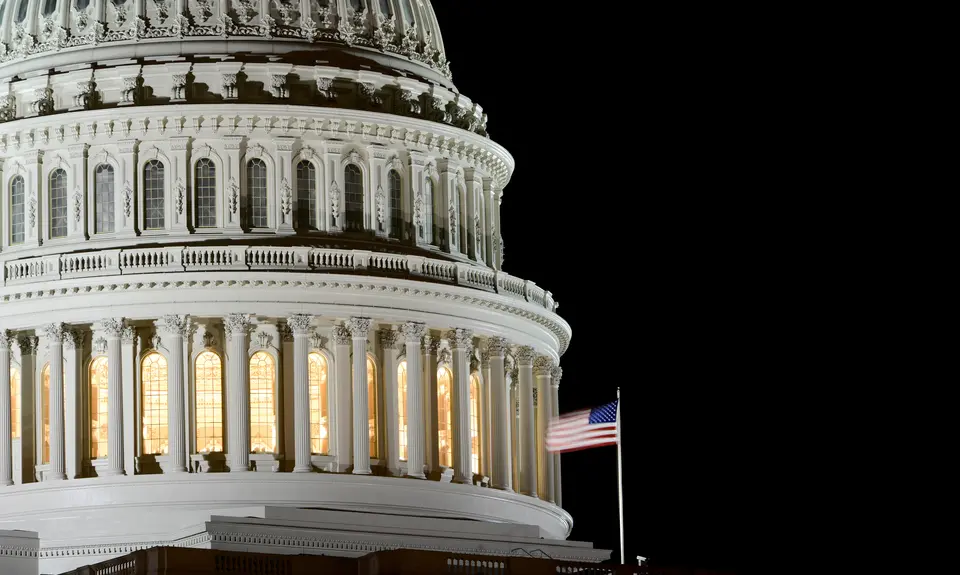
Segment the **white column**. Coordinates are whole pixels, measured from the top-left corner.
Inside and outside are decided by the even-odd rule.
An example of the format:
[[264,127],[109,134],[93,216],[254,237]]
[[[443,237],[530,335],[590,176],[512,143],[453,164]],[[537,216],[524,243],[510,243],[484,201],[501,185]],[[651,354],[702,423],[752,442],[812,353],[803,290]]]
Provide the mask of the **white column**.
[[69,216],[69,237],[80,240],[86,239],[87,221],[86,197],[87,183],[87,173],[86,151],[89,144],[81,143],[68,146],[70,173],[69,181],[73,184],[68,190],[68,203],[70,207]]
[[334,411],[335,444],[333,449],[337,459],[336,466],[336,472],[344,472],[353,464],[353,457],[352,398],[351,361],[351,353],[352,339],[349,330],[343,325],[336,325],[331,332],[335,345],[335,376],[336,402],[330,406]]
[[67,327],[60,322],[46,325],[45,329],[49,350],[50,365],[49,370],[49,416],[50,438],[50,462],[47,480],[66,480],[65,466],[64,409],[63,384],[63,340]]
[[451,402],[453,411],[454,433],[453,466],[455,470],[454,482],[469,484],[473,484],[473,472],[471,466],[470,405],[469,395],[470,379],[470,364],[467,356],[472,346],[472,331],[458,328],[447,332],[446,336],[451,345],[453,358],[453,381]]
[[399,389],[396,358],[397,354],[396,343],[399,333],[391,329],[384,329],[379,332],[383,362],[384,397],[386,434],[386,455],[388,470],[395,475],[400,475],[399,438]]
[[511,456],[511,479],[516,491],[520,491],[520,463],[522,458],[520,446],[521,447],[519,420],[519,369],[514,361],[513,367],[508,371],[505,367],[505,377],[508,381],[509,390],[509,415],[511,430],[511,438],[510,442]]
[[487,340],[486,353],[489,357],[490,367],[490,379],[488,383],[491,389],[491,421],[490,440],[492,460],[491,483],[494,488],[512,491],[512,479],[510,455],[510,437],[511,409],[510,400],[505,381],[504,366],[504,356],[507,344],[503,337],[492,337]]
[[121,339],[125,334],[124,318],[111,318],[102,321],[102,326],[107,342],[108,384],[108,469],[103,472],[104,476],[124,475],[124,454],[123,419],[124,413],[122,369]]
[[407,475],[415,478],[424,479],[425,434],[424,415],[423,371],[421,367],[421,343],[425,330],[425,324],[417,322],[407,322],[401,328],[406,348],[407,374],[407,422],[408,470]]
[[361,318],[357,317],[350,320],[349,328],[352,336],[353,346],[353,445],[354,466],[353,474],[370,474],[369,424],[368,417],[369,410],[368,400],[366,358],[366,348],[368,340],[368,334],[372,321],[368,318]]
[[554,364],[552,357],[541,355],[536,357],[534,364],[534,373],[536,380],[536,387],[535,402],[537,427],[538,483],[538,490],[542,499],[554,503],[553,482],[554,468],[551,454],[546,450],[546,433],[549,420],[552,415],[550,382],[551,374]]
[[515,355],[518,365],[519,384],[518,388],[520,412],[518,430],[520,457],[518,457],[519,469],[520,490],[522,494],[537,497],[537,455],[534,425],[533,386],[533,362],[536,354],[533,348],[528,346],[520,346],[517,350]]
[[184,338],[188,336],[191,326],[190,317],[183,315],[165,315],[157,327],[164,332],[163,342],[168,352],[168,427],[169,449],[169,469],[165,470],[166,473],[187,473],[186,453],[187,454],[185,421],[184,350]]
[[484,348],[480,352],[480,371],[482,382],[480,387],[481,423],[480,433],[481,441],[481,468],[488,479],[492,474],[491,439],[492,418],[491,409],[491,374],[489,356]]
[[[558,397],[560,380],[562,376],[562,367],[556,366],[552,369],[551,376],[551,401],[552,415],[555,419],[559,417],[559,404]],[[562,507],[561,454],[553,453],[554,479],[554,501],[557,505]]]
[[85,457],[89,457],[89,453],[85,453],[81,446],[84,427],[87,420],[83,407],[83,391],[82,387],[84,380],[82,367],[84,352],[85,333],[75,329],[66,331],[64,342],[64,366],[65,462],[65,472],[68,479],[80,478],[83,472],[82,461]]
[[230,472],[247,472],[250,468],[250,409],[249,386],[249,331],[252,321],[248,314],[230,314],[224,321],[229,343],[228,359],[229,373],[227,384],[227,406],[228,452]]
[[15,340],[13,333],[7,330],[0,330],[0,487],[13,485],[12,434],[11,377],[10,343]]
[[28,335],[20,335],[17,340],[20,351],[21,375],[20,387],[21,407],[21,435],[20,476],[15,483],[25,484],[35,482],[35,472],[37,451],[35,447],[36,443],[36,394],[38,388],[35,384],[36,350],[39,342],[39,337]]
[[[139,376],[135,368],[138,349],[136,334],[136,328],[129,326],[123,329],[120,341],[121,345],[121,370],[122,404],[118,401],[117,406],[122,405],[123,439],[122,461],[123,471],[127,476],[132,476],[136,473],[137,431],[137,426],[135,421],[136,381]],[[110,403],[109,374],[111,369],[109,362],[113,360],[108,358],[108,411],[112,414],[114,409]],[[108,462],[110,457],[109,450],[109,429],[108,432]],[[109,419],[108,426],[112,425]],[[113,416],[108,415],[108,419]]]
[[439,339],[426,332],[422,339],[423,367],[424,413],[425,463],[429,473],[440,473],[438,431],[438,403],[437,380]]
[[294,343],[294,419],[295,473],[310,473],[313,469],[311,458],[310,410],[309,399],[309,369],[308,360],[310,341],[311,327],[313,316],[304,314],[296,314],[290,316],[287,321],[293,333]]

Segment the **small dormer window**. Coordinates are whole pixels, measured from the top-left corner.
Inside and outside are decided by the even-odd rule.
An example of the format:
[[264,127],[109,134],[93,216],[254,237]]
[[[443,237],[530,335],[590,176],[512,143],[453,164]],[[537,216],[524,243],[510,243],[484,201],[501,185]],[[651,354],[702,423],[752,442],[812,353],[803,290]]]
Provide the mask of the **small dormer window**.
[[388,16],[392,15],[392,11],[390,5],[389,0],[379,0],[380,12],[383,16]]
[[84,11],[89,5],[90,4],[90,0],[74,0],[74,3],[76,10],[80,11]]
[[23,22],[26,17],[28,12],[29,0],[21,0],[16,14],[15,22],[19,24]]
[[45,18],[51,15],[55,12],[57,8],[58,0],[44,0],[44,2],[41,13]]
[[350,0],[350,4],[352,8],[355,12],[359,12],[364,9],[363,2],[362,0]]

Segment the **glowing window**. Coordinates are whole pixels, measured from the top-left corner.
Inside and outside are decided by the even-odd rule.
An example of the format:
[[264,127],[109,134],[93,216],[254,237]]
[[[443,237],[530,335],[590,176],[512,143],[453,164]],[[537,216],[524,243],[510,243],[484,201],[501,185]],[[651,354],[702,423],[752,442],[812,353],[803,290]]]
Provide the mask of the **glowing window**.
[[327,454],[329,450],[328,423],[328,397],[327,388],[328,374],[327,363],[323,355],[314,352],[308,355],[308,372],[311,440],[311,454]]
[[399,460],[405,460],[408,458],[407,451],[408,442],[407,437],[408,426],[407,411],[407,361],[402,361],[398,367],[397,382],[398,380],[398,410],[399,432]]
[[390,236],[398,239],[402,238],[403,219],[402,215],[401,180],[400,176],[395,170],[391,170],[388,175],[390,199],[390,211],[391,225]]
[[222,363],[219,355],[211,351],[204,351],[198,355],[195,364],[196,420],[196,448],[198,453],[223,452],[223,404],[222,381]]
[[438,370],[438,436],[440,465],[447,467],[452,467],[452,438],[453,434],[451,400],[452,375],[448,368],[442,367]]
[[379,457],[377,449],[378,444],[377,439],[378,435],[377,422],[377,396],[376,373],[376,368],[373,360],[368,355],[367,362],[368,404],[369,437],[370,439],[370,457],[375,458]]
[[210,228],[217,226],[216,207],[216,168],[212,160],[208,158],[202,158],[196,162],[195,171],[196,209],[197,227]]
[[11,404],[12,438],[15,439],[20,437],[20,425],[21,401],[20,376],[19,371],[16,367],[11,367]]
[[249,161],[248,165],[247,180],[247,184],[250,201],[250,226],[253,228],[266,228],[268,224],[267,176],[267,167],[263,160],[256,158]]
[[67,219],[68,208],[67,203],[67,177],[65,169],[57,169],[51,172],[49,179],[50,199],[50,230],[51,238],[61,238],[66,237],[68,232]]
[[98,357],[92,361],[89,369],[90,385],[91,433],[91,459],[107,458],[108,451],[108,362],[106,357]]
[[12,180],[10,185],[11,193],[11,244],[19,244],[24,242],[25,238],[25,184],[23,176],[17,175]]
[[50,382],[49,363],[43,369],[41,373],[41,380],[42,384],[41,395],[42,429],[42,443],[41,464],[48,464],[50,460],[50,420],[49,416],[50,404]]
[[346,230],[351,231],[364,231],[364,225],[363,218],[364,212],[364,199],[363,180],[362,173],[359,167],[353,164],[348,164],[345,169],[345,196]]
[[480,419],[481,415],[480,398],[480,383],[477,374],[472,374],[470,380],[469,401],[470,399],[470,425],[471,451],[472,471],[476,474],[480,474],[480,445],[481,429]]
[[142,417],[142,455],[160,455],[169,453],[168,424],[168,385],[167,360],[157,352],[153,352],[144,357],[141,363]]
[[301,160],[297,166],[297,190],[301,227],[309,229],[317,229],[319,226],[317,215],[316,174],[316,169],[310,160]]
[[250,361],[250,413],[251,453],[274,453],[277,446],[277,435],[275,393],[276,372],[274,359],[270,354],[262,351],[254,354]]
[[114,168],[107,164],[99,164],[95,170],[95,233],[110,233],[114,232],[115,215],[114,210]]
[[433,220],[434,206],[433,202],[434,190],[434,184],[432,179],[428,178],[425,186],[425,190],[423,202],[423,222],[420,234],[423,239],[428,243],[432,243],[433,239]]
[[150,160],[144,167],[143,181],[144,185],[145,211],[145,229],[163,229],[165,225],[164,192],[164,176],[165,169],[163,163],[158,160]]

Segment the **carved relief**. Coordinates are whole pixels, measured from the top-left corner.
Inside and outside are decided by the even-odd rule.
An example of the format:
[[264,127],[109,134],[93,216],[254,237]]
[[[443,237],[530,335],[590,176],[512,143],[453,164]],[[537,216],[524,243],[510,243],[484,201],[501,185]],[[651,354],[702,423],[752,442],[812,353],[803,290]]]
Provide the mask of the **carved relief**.
[[372,322],[371,318],[355,317],[350,319],[348,327],[353,338],[367,338]]
[[331,214],[335,221],[339,221],[340,211],[340,191],[337,182],[333,181],[330,190]]
[[271,78],[273,93],[274,97],[283,99],[288,97],[288,88],[287,86],[288,78],[286,74],[273,74]]
[[152,0],[155,8],[158,19],[158,24],[161,24],[167,20],[169,14],[168,10],[168,6],[166,0]]
[[126,182],[123,191],[123,204],[125,217],[130,218],[132,209],[132,201],[133,197],[131,188],[129,182]]
[[232,100],[237,98],[237,74],[222,74],[221,95],[226,100]]
[[21,356],[28,355],[34,355],[38,347],[39,339],[37,336],[32,336],[24,335],[18,337],[17,343],[20,350]]
[[332,335],[336,344],[339,345],[348,345],[352,342],[352,337],[349,329],[344,325],[335,325],[332,331]]
[[258,4],[257,0],[239,0],[234,4],[238,18],[242,24],[248,24],[250,20],[256,13],[255,9]]
[[288,26],[292,25],[295,15],[297,11],[295,6],[282,0],[274,0],[275,5],[281,16],[281,19],[284,25]]
[[327,339],[319,333],[315,332],[310,335],[310,341],[312,348],[317,350],[326,349]]
[[34,89],[33,100],[31,104],[31,109],[34,114],[41,115],[52,114],[54,105],[53,96],[53,90],[48,87]]
[[76,187],[74,194],[74,209],[75,223],[80,225],[82,218],[82,208],[83,196],[81,191],[79,187]]
[[228,208],[231,214],[237,214],[239,205],[239,187],[235,179],[232,177],[228,185]]
[[176,193],[175,202],[177,214],[182,216],[184,214],[185,194],[185,186],[182,179],[178,179],[176,187]]
[[385,195],[382,186],[378,186],[378,189],[376,195],[376,215],[378,224],[382,227],[384,223],[385,219]]
[[93,341],[93,351],[95,355],[103,355],[107,353],[107,343],[106,339],[102,337],[99,337]]
[[550,376],[555,365],[551,357],[543,355],[538,355],[534,361],[533,367],[534,375],[539,376]]

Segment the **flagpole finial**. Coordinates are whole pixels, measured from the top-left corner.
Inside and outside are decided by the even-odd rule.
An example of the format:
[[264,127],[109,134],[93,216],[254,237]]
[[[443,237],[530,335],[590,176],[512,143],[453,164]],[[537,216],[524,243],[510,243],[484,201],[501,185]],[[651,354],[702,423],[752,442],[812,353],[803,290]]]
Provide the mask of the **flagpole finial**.
[[620,389],[618,385],[617,390],[617,397],[619,400],[620,396]]

